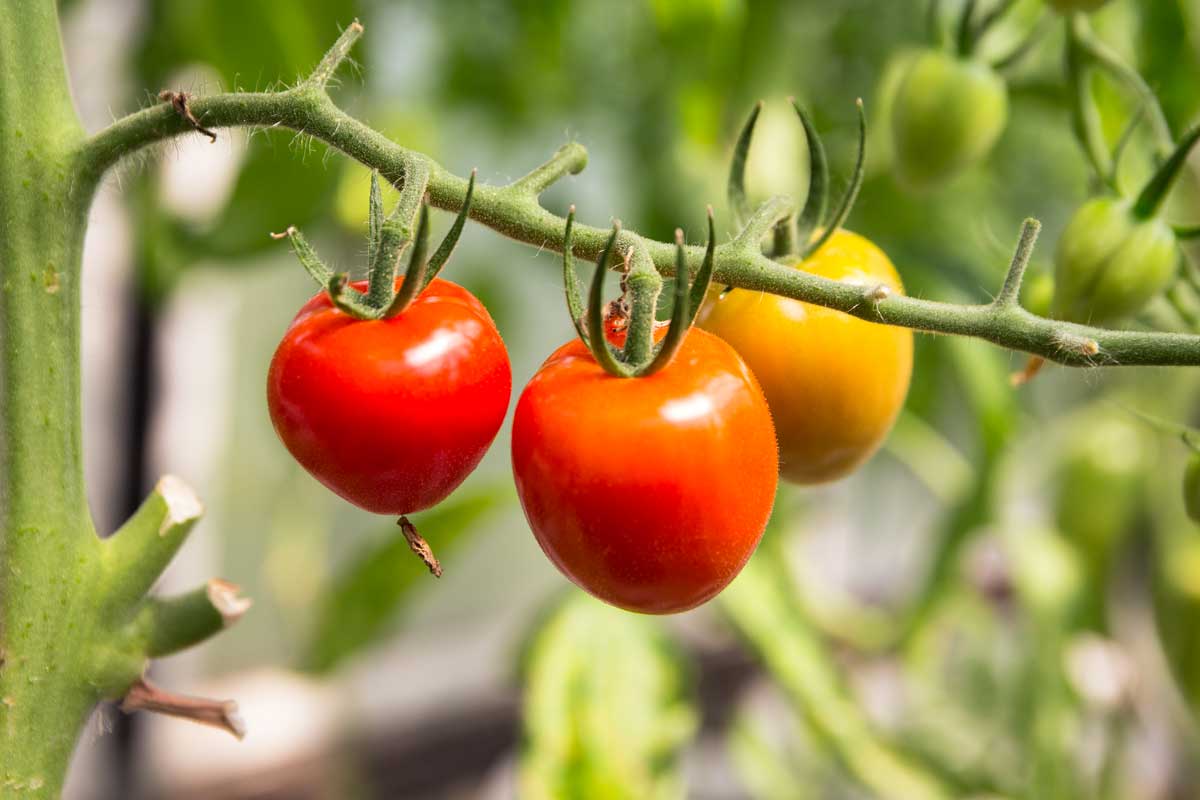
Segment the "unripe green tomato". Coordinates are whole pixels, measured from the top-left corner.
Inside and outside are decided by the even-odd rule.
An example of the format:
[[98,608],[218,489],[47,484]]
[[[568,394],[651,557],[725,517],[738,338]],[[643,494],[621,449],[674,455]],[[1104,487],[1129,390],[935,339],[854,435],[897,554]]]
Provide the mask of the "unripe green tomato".
[[912,188],[929,188],[944,182],[982,159],[989,153],[1005,127],[1008,111],[1007,89],[1004,80],[987,64],[938,51],[926,51],[911,62],[893,101],[891,119],[897,178]]
[[1189,518],[1196,523],[1200,523],[1200,452],[1192,455],[1185,469],[1183,484],[1184,505]]
[[1054,313],[1060,319],[1098,325],[1109,323],[1134,314],[1165,288],[1175,273],[1178,257],[1177,241],[1171,227],[1159,217],[1139,221],[1133,214],[1129,201],[1112,197],[1100,197],[1087,202],[1077,211],[1060,238],[1056,253],[1056,290]]
[[1062,13],[1068,13],[1076,11],[1090,12],[1098,9],[1107,3],[1109,0],[1046,0],[1048,4],[1054,9]]

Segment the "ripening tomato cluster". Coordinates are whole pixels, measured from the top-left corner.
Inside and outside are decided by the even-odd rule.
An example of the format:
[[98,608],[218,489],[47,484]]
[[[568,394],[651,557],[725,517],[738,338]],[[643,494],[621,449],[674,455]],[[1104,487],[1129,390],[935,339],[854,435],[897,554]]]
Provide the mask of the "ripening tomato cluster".
[[[753,554],[770,517],[780,476],[805,485],[838,479],[866,460],[885,438],[906,396],[912,360],[912,332],[870,323],[820,307],[749,290],[710,291],[715,235],[710,214],[707,256],[693,287],[679,236],[675,308],[669,327],[654,324],[653,308],[643,321],[650,334],[641,360],[632,352],[636,317],[618,325],[604,310],[601,283],[618,236],[616,228],[597,264],[590,308],[583,313],[571,251],[572,211],[565,236],[564,277],[579,338],[562,346],[547,359],[520,394],[512,424],[512,468],[518,495],[531,529],[548,558],[575,584],[615,606],[646,613],[673,613],[693,608],[719,593]],[[267,375],[268,410],[279,436],[296,460],[329,489],[360,508],[402,518],[444,500],[475,469],[497,434],[508,408],[512,385],[509,356],[485,307],[464,288],[425,274],[417,254],[389,291],[381,281],[333,282],[299,310],[275,353]],[[897,273],[881,250],[833,223],[795,267],[825,277],[887,292],[903,292]],[[291,233],[302,262],[323,282],[332,280],[302,239]],[[373,210],[371,254],[385,252],[389,223]],[[420,552],[435,573],[440,569],[424,541]],[[411,281],[423,287],[414,295],[404,287]]]

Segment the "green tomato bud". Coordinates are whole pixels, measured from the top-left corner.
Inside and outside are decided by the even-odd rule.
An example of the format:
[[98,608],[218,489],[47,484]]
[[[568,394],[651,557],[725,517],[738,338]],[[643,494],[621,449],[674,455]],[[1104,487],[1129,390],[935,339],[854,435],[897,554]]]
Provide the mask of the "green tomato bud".
[[897,175],[901,182],[915,188],[929,188],[944,182],[986,157],[1004,129],[1008,112],[1007,88],[1003,79],[987,64],[937,51],[926,51],[911,62],[894,98],[891,118]]
[[1200,453],[1192,455],[1185,469],[1183,483],[1183,492],[1185,509],[1190,519],[1200,525]]
[[1174,275],[1178,259],[1177,241],[1170,226],[1159,217],[1139,221],[1133,214],[1129,201],[1103,196],[1087,202],[1077,211],[1060,238],[1056,253],[1056,292],[1054,312],[1058,318],[1076,322],[1103,325],[1137,313],[1166,287]]
[[1094,11],[1106,4],[1109,0],[1047,0],[1047,2],[1052,8],[1061,13],[1069,13],[1077,11],[1088,12]]

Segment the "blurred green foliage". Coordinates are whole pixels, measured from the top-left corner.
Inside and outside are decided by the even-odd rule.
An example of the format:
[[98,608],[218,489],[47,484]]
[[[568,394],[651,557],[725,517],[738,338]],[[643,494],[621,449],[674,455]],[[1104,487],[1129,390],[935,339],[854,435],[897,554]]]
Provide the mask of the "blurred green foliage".
[[696,730],[697,716],[688,700],[688,677],[676,648],[651,619],[621,611],[573,590],[543,622],[524,656],[524,746],[519,778],[520,796],[532,800],[555,800],[559,798],[604,798],[608,800],[662,800],[684,796],[679,755]]

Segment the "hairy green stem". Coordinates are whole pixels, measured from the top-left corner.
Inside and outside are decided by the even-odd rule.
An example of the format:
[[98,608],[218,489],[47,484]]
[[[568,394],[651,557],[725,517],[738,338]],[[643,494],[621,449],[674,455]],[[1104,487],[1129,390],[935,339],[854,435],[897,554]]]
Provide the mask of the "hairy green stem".
[[[937,333],[971,336],[1070,366],[1121,365],[1200,365],[1200,336],[1171,333],[1108,330],[1042,318],[1019,308],[943,303],[897,295],[876,299],[869,288],[832,281],[778,263],[735,240],[716,249],[714,279],[722,284],[772,293],[832,308],[869,321]],[[466,194],[467,180],[449,172],[424,155],[402,147],[337,108],[324,92],[304,84],[282,92],[223,94],[191,100],[191,112],[207,127],[254,126],[285,126],[324,141],[396,183],[402,182],[407,165],[420,161],[429,166],[429,197],[433,206],[458,212]],[[78,192],[90,193],[106,171],[128,154],[192,130],[192,125],[169,104],[160,104],[130,115],[90,139],[77,151]],[[540,206],[527,184],[518,183],[508,186],[477,185],[469,216],[506,236],[539,247],[562,252],[565,220]],[[674,244],[645,239],[625,229],[621,236],[620,249],[639,241],[659,272],[669,277],[675,270]],[[574,255],[591,260],[600,255],[609,231],[576,223],[573,230]],[[685,250],[688,267],[694,272],[703,260],[704,249],[693,245]],[[575,144],[572,151],[582,163],[582,148]]]

